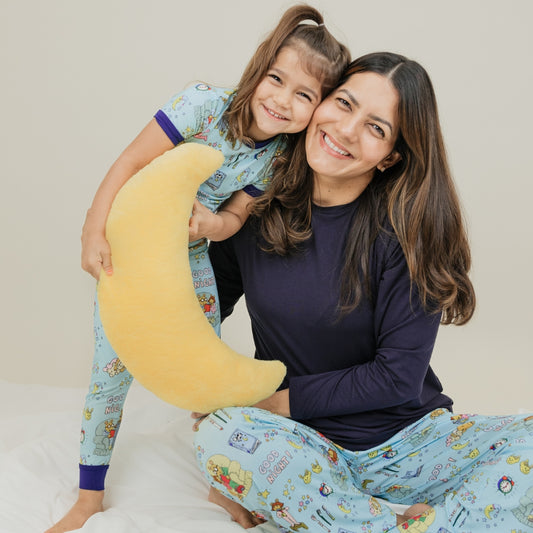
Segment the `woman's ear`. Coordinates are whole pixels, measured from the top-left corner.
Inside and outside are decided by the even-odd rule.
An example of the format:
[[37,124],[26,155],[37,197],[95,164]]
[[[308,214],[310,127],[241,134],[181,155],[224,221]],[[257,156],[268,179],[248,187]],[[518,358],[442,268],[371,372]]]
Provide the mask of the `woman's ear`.
[[395,150],[392,152],[384,159],[377,165],[377,169],[381,172],[383,172],[389,168],[393,166],[402,159],[400,153]]

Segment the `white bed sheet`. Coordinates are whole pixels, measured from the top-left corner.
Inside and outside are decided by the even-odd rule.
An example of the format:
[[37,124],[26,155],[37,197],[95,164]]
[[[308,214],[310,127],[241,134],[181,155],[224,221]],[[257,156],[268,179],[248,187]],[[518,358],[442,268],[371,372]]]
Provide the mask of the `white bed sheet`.
[[[134,382],[128,397],[123,421],[108,474],[104,512],[93,516],[79,531],[90,533],[231,533],[243,531],[223,510],[207,501],[208,485],[197,469],[193,448],[193,435],[189,413],[166,404]],[[42,533],[63,515],[75,501],[77,493],[80,418],[86,391],[82,389],[13,384],[0,380],[0,533]],[[279,531],[274,526],[266,524],[253,529],[258,533],[271,533]]]

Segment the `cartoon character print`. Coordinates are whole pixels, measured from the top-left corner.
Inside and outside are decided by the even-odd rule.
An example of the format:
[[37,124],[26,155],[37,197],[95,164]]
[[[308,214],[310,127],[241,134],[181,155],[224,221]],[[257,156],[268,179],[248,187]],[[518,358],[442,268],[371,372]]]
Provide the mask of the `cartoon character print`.
[[175,111],[177,106],[182,106],[189,101],[188,97],[183,95],[180,95],[173,101],[171,106],[174,111]]
[[532,485],[519,500],[519,506],[513,509],[512,508],[512,512],[517,519],[523,524],[533,529],[533,487]]
[[314,473],[318,473],[317,474],[322,472],[322,467],[319,463],[317,459],[315,462],[311,464],[311,468]]
[[434,431],[435,427],[433,424],[424,428],[418,432],[408,436],[407,439],[410,445],[414,448],[420,447],[424,441],[426,441],[433,431]]
[[382,509],[381,505],[377,499],[373,497],[370,497],[368,501],[370,514],[371,513],[374,517],[381,515],[379,514],[382,514]]
[[289,524],[291,531],[297,531],[301,528],[308,529],[308,527],[305,523],[297,521],[292,515],[289,511],[289,509],[284,502],[280,502],[277,498],[274,502],[270,503],[272,510],[278,518],[285,520]]
[[457,441],[463,436],[465,432],[475,424],[475,421],[471,420],[458,426],[456,430],[451,433],[448,436],[446,440],[446,446],[450,446],[453,443]]
[[395,457],[398,453],[395,449],[394,451],[389,445],[389,447],[383,448],[382,449],[384,453],[382,455],[383,458],[387,459],[391,459]]
[[298,477],[302,479],[305,484],[309,484],[311,482],[312,478],[312,474],[310,470],[306,469],[303,475],[299,474],[298,473]]
[[446,411],[444,409],[440,408],[435,410],[430,413],[430,418],[434,420],[435,419],[445,414]]
[[107,373],[110,377],[114,377],[118,375],[126,370],[126,368],[119,359],[120,358],[116,357],[110,361],[102,370]]
[[205,183],[208,186],[214,191],[218,190],[222,184],[227,175],[223,172],[221,170],[217,170],[214,174],[211,175]]
[[498,448],[504,445],[508,442],[508,440],[507,438],[504,438],[500,439],[490,446],[490,449],[494,451]]
[[344,468],[339,468],[341,469],[336,469],[331,471],[331,477],[334,483],[343,490],[347,490],[349,483],[349,476]]
[[[286,436],[286,440],[289,445],[296,449],[301,449],[303,448],[302,444],[301,444],[292,438],[293,437]],[[299,440],[303,443],[305,443],[305,440],[303,438],[296,436],[295,435],[295,439],[301,439]]]
[[235,189],[240,189],[242,186],[243,180],[247,180],[249,175],[250,175],[250,170],[248,167],[238,174],[234,181],[234,185]]
[[521,462],[520,463],[520,469],[521,473],[527,475],[531,472],[531,468],[532,468],[529,464],[529,459],[526,459]]
[[410,518],[398,526],[397,527],[398,531],[406,532],[411,533],[424,533],[428,530],[430,525],[434,522],[436,514],[433,508],[419,515]]
[[496,519],[501,509],[501,506],[497,504],[488,504],[484,509],[484,515],[488,518],[486,519],[491,520]]
[[229,167],[230,165],[233,170],[237,168],[241,162],[246,161],[249,157],[249,155],[242,152],[233,155],[228,159],[227,164]]
[[246,452],[252,454],[256,451],[261,442],[261,441],[254,436],[245,432],[244,430],[236,429],[230,437],[228,441],[229,445],[235,448]]
[[324,482],[322,482],[319,488],[319,493],[320,491],[321,496],[326,497],[330,496],[333,492],[334,492],[332,487],[328,485]]
[[330,464],[330,466],[337,466],[338,464],[338,455],[336,451],[332,448],[321,445],[320,447],[322,450],[324,455],[328,460]]
[[94,382],[90,391],[90,394],[95,398],[93,399],[99,400],[102,396],[103,389],[104,387],[104,383],[100,382]]
[[214,313],[216,310],[216,300],[215,296],[209,293],[201,293],[197,295],[198,300],[203,311],[206,315]]
[[402,485],[396,484],[389,487],[386,491],[386,493],[396,498],[400,499],[405,498],[411,494],[414,490],[411,486],[407,485]]
[[351,511],[351,506],[349,502],[344,498],[340,498],[337,502],[337,506],[339,510],[346,514],[350,514],[352,510]]
[[215,295],[208,293],[198,293],[197,296],[200,305],[209,323],[213,324],[216,320],[217,305]]
[[207,471],[212,477],[215,482],[223,485],[230,494],[242,500],[248,493],[252,485],[253,475],[251,471],[244,470],[238,462],[227,457],[221,454],[217,454],[210,457],[206,464]]
[[96,428],[93,440],[96,446],[93,453],[100,456],[108,455],[112,449],[119,429],[122,418],[122,410],[119,419],[115,420],[111,418],[103,421]]

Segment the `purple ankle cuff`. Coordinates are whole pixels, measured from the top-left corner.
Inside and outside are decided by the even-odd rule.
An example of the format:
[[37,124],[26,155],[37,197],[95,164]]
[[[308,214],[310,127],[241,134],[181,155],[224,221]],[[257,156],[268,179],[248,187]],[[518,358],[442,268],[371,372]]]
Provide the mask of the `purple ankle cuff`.
[[96,466],[90,465],[84,465],[80,464],[79,489],[92,490],[99,491],[105,489],[105,479],[109,465],[100,465]]

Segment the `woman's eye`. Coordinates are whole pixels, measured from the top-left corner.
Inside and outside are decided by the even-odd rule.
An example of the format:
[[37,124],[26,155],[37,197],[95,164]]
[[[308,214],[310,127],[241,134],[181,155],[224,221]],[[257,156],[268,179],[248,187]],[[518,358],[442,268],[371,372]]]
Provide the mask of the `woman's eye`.
[[336,98],[337,102],[343,107],[350,108],[350,103],[346,100],[344,98],[338,97]]
[[382,138],[386,137],[385,136],[385,133],[383,129],[379,126],[376,124],[371,124],[371,126],[376,133]]

